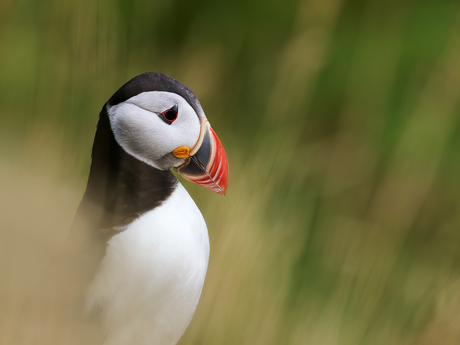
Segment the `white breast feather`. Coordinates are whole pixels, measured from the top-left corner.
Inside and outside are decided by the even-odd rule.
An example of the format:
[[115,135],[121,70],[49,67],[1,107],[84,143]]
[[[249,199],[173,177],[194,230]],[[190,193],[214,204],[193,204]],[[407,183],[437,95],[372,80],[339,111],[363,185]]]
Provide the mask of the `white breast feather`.
[[127,229],[113,237],[108,243],[106,254],[100,265],[99,270],[87,293],[87,310],[101,308],[107,325],[106,345],[135,344],[139,345],[148,344],[174,345],[178,341],[192,318],[200,296],[207,268],[209,253],[209,240],[205,222],[199,210],[183,186],[179,184],[171,196],[159,207],[146,213],[129,225]]

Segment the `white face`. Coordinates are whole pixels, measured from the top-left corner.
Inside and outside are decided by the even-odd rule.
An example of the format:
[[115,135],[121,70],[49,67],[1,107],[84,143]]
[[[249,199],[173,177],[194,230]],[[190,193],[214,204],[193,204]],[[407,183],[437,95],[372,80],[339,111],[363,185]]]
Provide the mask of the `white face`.
[[[109,106],[107,110],[112,130],[118,144],[128,153],[140,160],[158,169],[165,170],[181,165],[186,159],[175,157],[171,152],[179,146],[193,147],[197,141],[200,133],[200,120],[194,110],[185,99],[175,93],[160,91],[150,91],[141,93],[125,101],[114,106]],[[163,121],[161,113],[175,106],[178,110],[176,120],[170,124]]]

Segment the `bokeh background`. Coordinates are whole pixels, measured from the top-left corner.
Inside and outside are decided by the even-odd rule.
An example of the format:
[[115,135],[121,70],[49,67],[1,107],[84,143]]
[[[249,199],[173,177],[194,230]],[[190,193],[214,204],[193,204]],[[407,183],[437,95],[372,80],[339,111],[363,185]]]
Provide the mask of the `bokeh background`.
[[179,344],[349,345],[400,344],[460,344],[460,3],[456,0],[373,1],[369,0],[244,0],[224,1],[202,0],[78,0],[1,0],[0,11],[0,343],[7,344],[10,330],[27,294],[65,238],[86,184],[93,138],[99,110],[116,89],[132,77],[145,71],[160,71],[182,81],[195,92],[226,149],[231,167],[228,194],[223,198],[200,187],[184,182],[205,216],[210,230],[211,256],[207,279],[195,317]]

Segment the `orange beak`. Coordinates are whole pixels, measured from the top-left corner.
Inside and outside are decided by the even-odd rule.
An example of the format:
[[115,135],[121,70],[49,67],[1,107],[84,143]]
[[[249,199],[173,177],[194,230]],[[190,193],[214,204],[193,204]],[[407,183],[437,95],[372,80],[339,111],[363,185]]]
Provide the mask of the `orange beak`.
[[228,183],[228,163],[225,151],[219,139],[207,120],[204,117],[201,124],[200,137],[195,147],[191,149],[188,162],[182,166],[175,169],[184,178],[216,192],[222,195],[225,195]]

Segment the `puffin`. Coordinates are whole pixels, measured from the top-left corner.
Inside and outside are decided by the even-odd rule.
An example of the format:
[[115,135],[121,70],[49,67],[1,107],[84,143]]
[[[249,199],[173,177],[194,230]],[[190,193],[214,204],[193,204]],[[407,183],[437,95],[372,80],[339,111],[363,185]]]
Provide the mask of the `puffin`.
[[68,237],[62,249],[47,268],[25,306],[20,320],[16,340],[21,339],[23,344],[173,345],[178,342],[192,319],[200,297],[206,274],[210,248],[206,223],[194,201],[172,171],[190,181],[222,195],[226,193],[228,181],[228,162],[223,145],[210,125],[197,97],[182,83],[162,73],[150,72],[134,77],[117,90],[101,109],[93,145],[87,187],[77,211]]

